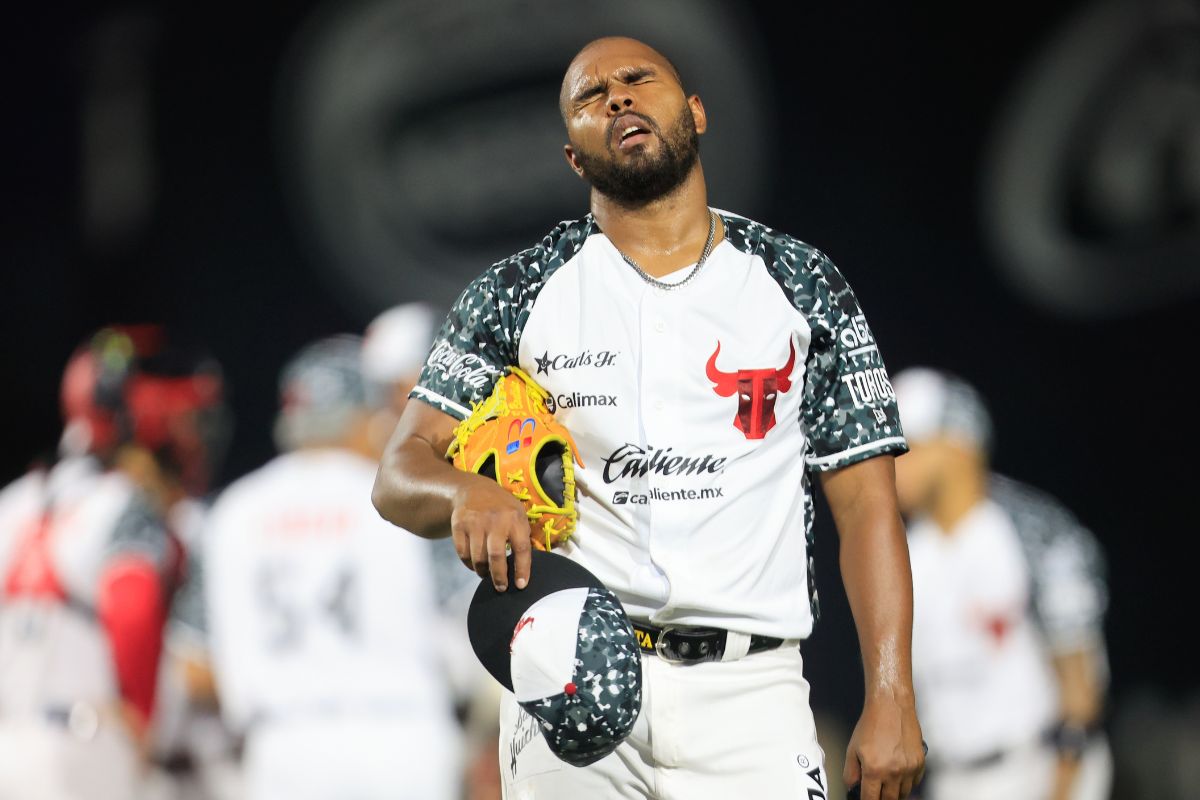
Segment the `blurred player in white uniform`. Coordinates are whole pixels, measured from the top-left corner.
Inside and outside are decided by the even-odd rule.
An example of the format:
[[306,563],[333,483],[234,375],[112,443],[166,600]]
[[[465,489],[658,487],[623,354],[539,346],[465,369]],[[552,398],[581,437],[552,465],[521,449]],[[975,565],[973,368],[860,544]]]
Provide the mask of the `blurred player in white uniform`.
[[151,748],[156,767],[152,789],[146,793],[145,800],[239,800],[243,795],[238,740],[221,718],[211,668],[204,614],[203,577],[203,537],[208,508],[199,498],[189,498],[174,506],[169,517],[172,531],[178,535],[186,554],[186,570],[170,609],[164,634],[164,652],[160,669],[154,724],[151,731]]
[[365,330],[362,347],[362,372],[374,405],[378,407],[371,426],[371,434],[378,450],[382,451],[407,403],[408,395],[416,383],[440,320],[438,315],[427,303],[413,302],[392,307],[379,314]]
[[287,365],[281,379],[282,409],[275,434],[285,453],[229,487],[213,507],[206,536],[205,586],[214,666],[222,712],[235,729],[244,732],[247,796],[252,800],[322,798],[450,800],[458,795],[457,733],[449,694],[439,668],[428,548],[414,537],[401,535],[375,514],[369,499],[376,466],[371,450],[366,392],[360,366],[361,342],[355,337],[337,337],[312,344]]
[[988,459],[992,425],[977,391],[954,376],[928,369],[910,369],[893,380],[911,452],[897,461],[897,490],[902,507],[907,515],[914,586],[913,669],[922,726],[930,746],[926,794],[934,800],[1049,800],[1095,800],[1109,796],[1111,769],[1109,751],[1098,727],[1108,678],[1102,624],[1106,601],[1102,556],[1095,540],[1071,513],[1043,493],[990,473]]
[[[466,632],[466,616],[472,595],[479,582],[478,576],[464,569],[450,539],[425,540],[432,554],[434,589],[440,616],[439,635],[443,660],[465,728],[466,800],[499,800],[501,795],[499,767],[495,755],[498,745],[501,686],[483,669],[472,651]],[[390,308],[376,317],[366,329],[363,346],[363,372],[379,407],[373,418],[372,437],[382,452],[417,382],[442,317],[425,303],[409,303]]]
[[188,486],[188,492],[168,509],[168,526],[185,551],[185,566],[181,584],[168,611],[153,723],[150,733],[150,750],[156,768],[144,800],[236,800],[243,796],[237,739],[220,718],[212,675],[204,621],[203,574],[203,536],[209,507],[207,482]]
[[181,549],[167,530],[166,510],[204,470],[206,443],[203,426],[206,409],[219,405],[220,377],[205,366],[166,348],[162,329],[151,326],[103,330],[73,356],[64,375],[62,398],[66,421],[61,458],[50,470],[29,473],[0,493],[0,798],[133,798],[141,789],[165,614],[181,570]]

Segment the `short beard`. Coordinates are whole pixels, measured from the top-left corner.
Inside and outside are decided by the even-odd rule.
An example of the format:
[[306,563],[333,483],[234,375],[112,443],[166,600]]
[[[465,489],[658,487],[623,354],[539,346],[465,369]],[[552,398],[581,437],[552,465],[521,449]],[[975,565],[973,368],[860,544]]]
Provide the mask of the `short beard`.
[[654,124],[654,131],[660,138],[662,145],[657,155],[649,156],[638,153],[625,163],[618,163],[612,150],[611,135],[607,139],[606,152],[591,154],[576,148],[576,156],[583,170],[583,176],[597,192],[626,207],[642,207],[672,192],[684,182],[698,160],[699,136],[689,107],[686,104],[666,135]]

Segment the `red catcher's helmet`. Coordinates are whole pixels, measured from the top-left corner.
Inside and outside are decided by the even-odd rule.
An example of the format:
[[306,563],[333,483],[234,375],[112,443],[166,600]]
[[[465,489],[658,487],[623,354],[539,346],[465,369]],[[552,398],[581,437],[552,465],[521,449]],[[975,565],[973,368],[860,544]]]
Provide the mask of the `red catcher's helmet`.
[[229,425],[223,400],[224,386],[219,364],[204,354],[168,345],[164,329],[158,325],[112,326],[101,330],[72,356],[65,371],[62,386],[62,404],[66,425],[63,438],[64,451],[109,456],[119,444],[135,443],[154,453],[162,467],[177,476],[190,495],[203,494],[226,443]]

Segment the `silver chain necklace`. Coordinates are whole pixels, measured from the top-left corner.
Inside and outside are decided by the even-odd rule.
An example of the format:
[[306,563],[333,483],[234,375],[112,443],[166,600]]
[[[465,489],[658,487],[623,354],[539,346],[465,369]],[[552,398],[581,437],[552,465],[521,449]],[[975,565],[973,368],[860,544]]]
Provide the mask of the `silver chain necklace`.
[[700,256],[694,267],[685,278],[677,282],[671,283],[660,281],[646,272],[629,256],[617,248],[624,261],[632,267],[643,280],[656,288],[666,291],[676,290],[685,286],[693,280],[707,260],[713,247],[716,230],[716,214],[710,210],[710,225],[707,240]]

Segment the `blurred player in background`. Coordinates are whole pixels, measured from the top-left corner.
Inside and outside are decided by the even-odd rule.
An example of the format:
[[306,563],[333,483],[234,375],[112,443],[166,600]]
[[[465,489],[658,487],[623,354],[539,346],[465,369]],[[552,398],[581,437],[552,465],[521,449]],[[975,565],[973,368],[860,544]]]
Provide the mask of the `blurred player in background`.
[[73,355],[63,376],[62,403],[66,425],[60,446],[61,458],[49,469],[32,471],[0,493],[0,798],[133,798],[140,792],[146,767],[164,620],[183,568],[182,549],[168,528],[171,507],[206,483],[220,426],[222,381],[213,362],[168,345],[163,329],[154,326],[103,329]]
[[364,335],[362,349],[362,373],[373,395],[371,400],[379,408],[371,427],[372,438],[378,440],[377,449],[382,452],[407,402],[408,394],[416,384],[439,322],[439,317],[430,305],[414,302],[389,308],[377,316],[368,326]]
[[[203,581],[203,537],[209,506],[209,484],[191,483],[186,494],[173,503],[168,512],[169,529],[183,548],[185,570],[168,612],[149,747],[155,767],[142,800],[241,800],[242,791],[238,741],[221,719],[210,664],[204,614]],[[230,425],[223,424],[218,450],[224,451]]]
[[145,794],[144,800],[241,800],[244,794],[240,762],[239,740],[221,718],[207,638],[203,586],[203,538],[208,508],[196,499],[187,504],[186,532],[180,534],[186,554],[186,572],[168,615],[151,744],[157,768],[151,790]]
[[[450,539],[421,540],[430,548],[435,592],[439,615],[438,638],[446,670],[465,729],[465,795],[468,800],[500,800],[500,769],[495,754],[498,749],[500,686],[476,659],[466,633],[466,616],[470,600],[479,582],[478,576],[464,569]],[[442,317],[425,303],[410,303],[389,308],[374,319],[366,329],[363,346],[363,372],[378,407],[371,426],[372,440],[381,455],[417,381]]]
[[910,453],[897,460],[896,477],[899,500],[907,517],[914,584],[913,668],[920,716],[930,749],[925,794],[934,800],[1048,800],[1097,800],[1108,796],[1111,780],[1110,754],[1099,728],[1108,678],[1102,624],[1106,601],[1102,557],[1095,539],[1074,516],[1047,495],[989,472],[992,421],[977,391],[957,377],[928,369],[909,369],[893,379]]
[[283,370],[276,436],[284,454],[230,486],[213,507],[206,536],[205,587],[214,666],[222,712],[235,729],[244,733],[247,798],[368,798],[450,800],[459,794],[458,732],[438,658],[429,549],[417,538],[402,536],[376,515],[369,500],[376,467],[359,339],[347,336],[322,340],[302,350]]

